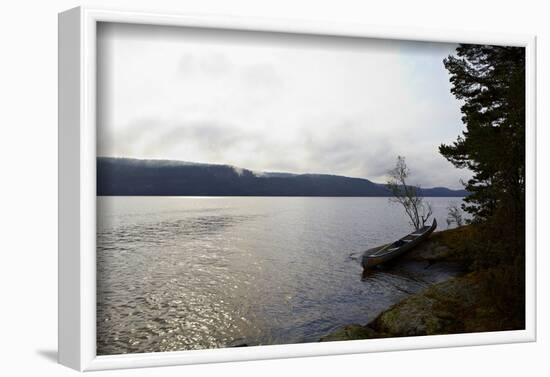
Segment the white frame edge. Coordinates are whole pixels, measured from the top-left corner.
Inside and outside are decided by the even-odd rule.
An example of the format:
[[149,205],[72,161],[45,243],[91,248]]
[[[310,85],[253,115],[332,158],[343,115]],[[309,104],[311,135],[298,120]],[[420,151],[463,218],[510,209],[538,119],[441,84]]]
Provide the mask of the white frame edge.
[[[362,25],[323,23],[293,20],[253,19],[214,15],[177,15],[78,7],[59,14],[59,280],[58,284],[59,306],[58,358],[60,363],[80,371],[235,361],[344,354],[415,349],[464,346],[536,341],[535,275],[536,271],[536,165],[535,96],[536,38],[532,36],[475,33],[374,27]],[[392,39],[522,46],[526,48],[526,300],[526,330],[351,341],[282,345],[190,351],[100,356],[96,356],[96,206],[96,150],[95,127],[96,100],[96,22],[113,22],[293,33]]]

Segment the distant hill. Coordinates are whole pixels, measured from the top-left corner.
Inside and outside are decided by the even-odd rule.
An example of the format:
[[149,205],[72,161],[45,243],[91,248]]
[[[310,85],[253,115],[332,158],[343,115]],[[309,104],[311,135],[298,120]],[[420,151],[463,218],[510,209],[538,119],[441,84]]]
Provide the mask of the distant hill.
[[[336,197],[343,196],[382,197],[391,195],[385,185],[372,182],[366,179],[324,174],[299,174],[268,172],[256,172],[227,165],[217,165],[165,160],[148,160],[121,158],[97,157],[97,195],[102,196],[331,196]],[[438,187],[422,189],[423,196],[436,197],[461,197],[467,195],[466,191]]]

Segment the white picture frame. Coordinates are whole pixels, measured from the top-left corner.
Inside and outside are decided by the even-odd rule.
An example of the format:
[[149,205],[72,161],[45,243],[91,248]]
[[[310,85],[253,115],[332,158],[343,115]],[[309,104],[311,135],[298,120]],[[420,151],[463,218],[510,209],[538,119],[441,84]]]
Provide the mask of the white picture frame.
[[[535,108],[535,58],[536,40],[534,36],[469,33],[464,31],[446,32],[431,30],[383,28],[360,25],[324,23],[267,19],[254,19],[208,15],[181,15],[78,7],[59,14],[59,282],[59,354],[59,363],[81,371],[155,366],[344,354],[383,351],[536,341],[535,265],[536,261],[535,228],[536,215],[535,146],[536,129]],[[526,48],[526,304],[525,330],[350,341],[266,346],[173,352],[96,356],[96,73],[96,26],[98,22],[110,22],[242,30],[424,41],[522,46]]]

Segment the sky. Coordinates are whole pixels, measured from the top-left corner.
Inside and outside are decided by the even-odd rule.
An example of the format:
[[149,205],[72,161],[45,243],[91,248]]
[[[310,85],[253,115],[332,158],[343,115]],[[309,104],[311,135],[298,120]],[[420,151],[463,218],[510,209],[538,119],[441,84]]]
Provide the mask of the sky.
[[460,180],[469,178],[470,172],[456,169],[437,152],[440,143],[451,143],[464,129],[461,119],[460,102],[450,94],[449,76],[441,61],[454,52],[456,45],[451,44],[222,30],[107,23],[98,26],[98,73],[97,154],[101,156],[179,160],[193,162],[226,164],[261,172],[323,173],[365,178],[382,183],[399,155],[404,156],[411,171],[410,183],[426,187],[442,186],[460,189]]

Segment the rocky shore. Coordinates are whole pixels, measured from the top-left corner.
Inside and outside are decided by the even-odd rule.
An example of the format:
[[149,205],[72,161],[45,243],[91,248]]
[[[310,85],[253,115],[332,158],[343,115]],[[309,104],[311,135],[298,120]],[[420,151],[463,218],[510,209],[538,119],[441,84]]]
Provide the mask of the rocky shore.
[[500,296],[494,291],[502,288],[493,282],[502,280],[503,269],[491,269],[468,272],[469,254],[469,226],[434,233],[429,239],[396,262],[395,266],[409,261],[424,262],[428,265],[443,263],[463,266],[461,273],[444,281],[440,281],[415,294],[410,295],[381,313],[373,320],[366,324],[350,324],[342,327],[323,337],[320,341],[333,341],[412,336],[507,330],[523,328],[523,321],[507,311],[506,305],[499,302],[496,298]]

